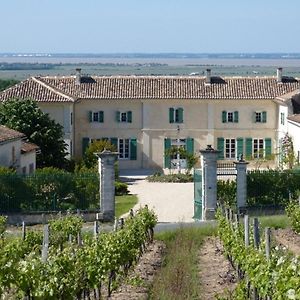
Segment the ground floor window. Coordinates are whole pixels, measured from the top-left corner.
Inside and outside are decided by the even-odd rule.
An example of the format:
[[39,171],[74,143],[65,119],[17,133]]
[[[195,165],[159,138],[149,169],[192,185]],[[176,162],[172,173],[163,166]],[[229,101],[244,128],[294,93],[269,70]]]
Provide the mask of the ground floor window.
[[253,139],[253,157],[256,158],[263,158],[264,156],[264,139]]
[[179,150],[178,153],[176,150],[180,148],[184,150],[186,149],[186,139],[171,139],[171,147],[174,148],[174,152],[172,152],[171,157],[170,155],[171,160],[176,159],[184,159],[183,155],[182,154]]
[[236,157],[236,139],[225,139],[225,158],[230,159],[235,159]]
[[123,139],[121,137],[118,141],[118,146],[119,158],[122,159],[129,159],[130,151],[130,139]]

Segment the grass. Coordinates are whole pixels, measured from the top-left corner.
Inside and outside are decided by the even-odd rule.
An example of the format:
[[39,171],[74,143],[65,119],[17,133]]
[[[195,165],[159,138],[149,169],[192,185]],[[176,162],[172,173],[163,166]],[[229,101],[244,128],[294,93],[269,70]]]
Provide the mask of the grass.
[[134,206],[138,201],[138,199],[136,195],[125,195],[121,196],[117,196],[115,197],[116,203],[115,213],[118,218],[125,213],[129,212],[130,209],[134,207]]
[[260,224],[262,228],[268,227],[277,229],[280,228],[286,228],[291,227],[291,225],[287,215],[273,215],[269,216],[259,216],[258,219]]
[[175,231],[169,231],[160,233],[155,235],[155,238],[164,241],[166,244],[166,257],[165,255],[163,266],[160,272],[155,278],[150,295],[150,299],[170,299],[174,300],[185,299],[200,299],[200,287],[198,274],[199,272],[198,261],[199,249],[202,244],[205,237],[207,236],[216,234],[216,227],[210,226],[205,226],[203,227],[197,227],[181,228]]

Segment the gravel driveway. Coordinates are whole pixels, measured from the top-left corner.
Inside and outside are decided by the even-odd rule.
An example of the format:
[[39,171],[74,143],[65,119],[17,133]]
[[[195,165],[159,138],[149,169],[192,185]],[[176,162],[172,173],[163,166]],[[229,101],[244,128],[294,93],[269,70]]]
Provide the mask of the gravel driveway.
[[129,190],[131,194],[136,194],[139,200],[138,204],[134,208],[134,210],[147,204],[149,208],[154,209],[158,217],[158,222],[193,222],[194,198],[193,183],[151,183],[145,180],[145,176],[122,176],[122,180],[126,180],[129,185]]

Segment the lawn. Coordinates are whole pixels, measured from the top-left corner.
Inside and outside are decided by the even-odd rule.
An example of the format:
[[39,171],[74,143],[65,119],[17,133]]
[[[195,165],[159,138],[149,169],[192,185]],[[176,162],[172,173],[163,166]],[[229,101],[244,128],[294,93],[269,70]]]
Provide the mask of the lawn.
[[115,214],[117,218],[118,218],[125,213],[129,212],[130,209],[134,207],[134,206],[138,201],[138,199],[136,195],[124,195],[122,196],[116,196],[115,199],[116,203]]

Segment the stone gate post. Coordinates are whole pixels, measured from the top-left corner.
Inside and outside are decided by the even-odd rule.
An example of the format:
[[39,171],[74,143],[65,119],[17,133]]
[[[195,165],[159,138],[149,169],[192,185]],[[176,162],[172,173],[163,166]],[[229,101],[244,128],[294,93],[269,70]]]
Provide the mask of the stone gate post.
[[237,173],[236,177],[237,191],[237,206],[238,210],[245,208],[247,204],[247,166],[248,162],[244,161],[242,157],[239,161],[235,162],[234,162],[236,167]]
[[217,205],[217,158],[219,151],[212,148],[209,144],[206,149],[200,151],[202,158],[203,185],[203,220],[210,220],[215,218],[215,214]]
[[100,215],[102,215],[102,219],[106,221],[113,221],[115,216],[115,171],[114,164],[118,156],[118,152],[113,152],[105,150],[100,153],[94,153],[98,158],[98,168],[100,180],[99,190],[100,196]]

